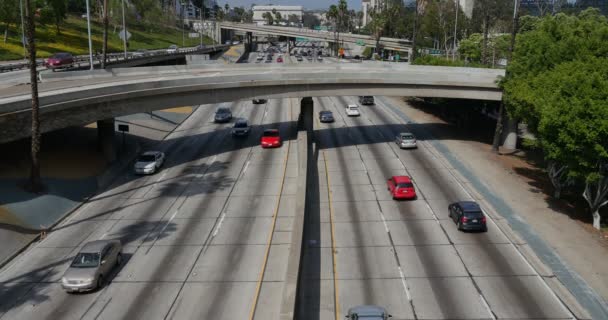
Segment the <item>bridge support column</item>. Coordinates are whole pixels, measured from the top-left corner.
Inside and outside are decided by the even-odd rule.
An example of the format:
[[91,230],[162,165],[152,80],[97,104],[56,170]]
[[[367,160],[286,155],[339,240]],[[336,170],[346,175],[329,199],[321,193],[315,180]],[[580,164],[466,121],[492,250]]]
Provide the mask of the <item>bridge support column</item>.
[[109,119],[99,120],[97,122],[98,140],[98,144],[106,160],[110,163],[116,161],[116,152],[115,129],[115,121],[113,117]]
[[298,130],[302,131],[307,130],[309,137],[312,137],[313,129],[313,109],[314,103],[312,97],[303,97],[300,106],[301,106],[300,113],[298,120]]
[[517,148],[518,130],[518,124],[517,120],[511,119],[510,117],[506,116],[503,121],[502,144],[502,148],[509,150],[514,150]]

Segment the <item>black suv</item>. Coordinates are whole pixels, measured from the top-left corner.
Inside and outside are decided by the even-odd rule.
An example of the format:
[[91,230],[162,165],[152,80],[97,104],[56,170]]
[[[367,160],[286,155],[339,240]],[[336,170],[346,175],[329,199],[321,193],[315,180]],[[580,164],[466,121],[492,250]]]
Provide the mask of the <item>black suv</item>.
[[486,218],[482,211],[480,207],[476,202],[472,201],[460,201],[451,204],[448,206],[449,216],[458,226],[458,230],[474,230],[486,232],[487,231]]
[[373,105],[375,104],[373,96],[359,96],[359,103],[362,105]]
[[220,123],[229,122],[232,118],[232,114],[229,108],[218,108],[215,114],[214,120],[216,123]]

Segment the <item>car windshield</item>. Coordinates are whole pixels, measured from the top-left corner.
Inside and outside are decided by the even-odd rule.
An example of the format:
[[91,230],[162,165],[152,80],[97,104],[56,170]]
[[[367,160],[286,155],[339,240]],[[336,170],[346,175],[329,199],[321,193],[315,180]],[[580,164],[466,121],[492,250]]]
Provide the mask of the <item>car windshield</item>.
[[247,126],[247,122],[238,122],[236,123],[235,123],[234,127],[237,128],[246,128]]
[[100,258],[100,254],[98,253],[79,253],[74,259],[71,264],[70,266],[76,268],[90,268],[99,266]]
[[465,214],[467,218],[477,219],[481,219],[483,217],[483,213],[480,211],[466,211]]
[[52,57],[52,58],[57,59],[63,59],[68,57],[68,54],[64,53],[57,53],[59,54],[54,54]]
[[408,182],[409,183],[399,183],[397,184],[397,188],[409,188],[413,187],[413,184]]
[[139,162],[151,162],[155,161],[155,156],[153,155],[141,155],[138,159]]
[[276,131],[267,131],[262,134],[266,137],[278,137],[279,135],[280,134]]
[[217,112],[218,114],[222,114],[229,113],[231,112],[227,109],[218,109]]

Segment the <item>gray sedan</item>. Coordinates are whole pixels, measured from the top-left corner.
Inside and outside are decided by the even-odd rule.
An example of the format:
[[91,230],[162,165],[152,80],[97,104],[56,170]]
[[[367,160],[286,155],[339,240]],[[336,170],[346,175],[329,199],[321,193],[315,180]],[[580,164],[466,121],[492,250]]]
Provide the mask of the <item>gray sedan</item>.
[[417,142],[415,137],[413,134],[406,132],[402,133],[401,133],[397,136],[395,141],[398,146],[403,149],[404,148],[417,148]]
[[122,246],[120,240],[96,240],[98,241],[87,242],[73,260],[69,267],[65,272],[61,280],[62,286],[67,292],[80,292],[94,290],[103,287],[107,276],[109,275],[114,267],[122,263]]
[[372,305],[362,305],[353,307],[348,310],[348,314],[346,316],[347,319],[352,320],[364,319],[369,320],[386,320],[392,317],[392,315],[388,314],[387,310],[383,307]]

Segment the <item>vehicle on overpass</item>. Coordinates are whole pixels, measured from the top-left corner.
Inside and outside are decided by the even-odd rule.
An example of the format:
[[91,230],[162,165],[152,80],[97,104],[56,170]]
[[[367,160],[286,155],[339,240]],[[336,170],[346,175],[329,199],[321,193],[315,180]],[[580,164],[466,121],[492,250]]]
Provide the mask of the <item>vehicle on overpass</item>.
[[348,104],[345,109],[347,116],[360,116],[359,106],[355,104]]
[[150,55],[150,52],[146,49],[139,49],[132,53],[133,58],[134,57],[144,57]]
[[297,61],[303,61],[303,59],[301,55],[297,55],[296,58]]
[[278,129],[265,129],[260,140],[260,145],[261,143],[262,148],[273,148],[280,147],[282,146],[282,142],[279,131]]
[[487,232],[486,218],[480,206],[475,201],[461,201],[452,203],[448,206],[449,216],[457,225],[459,231],[478,231]]
[[413,184],[409,176],[394,176],[387,180],[387,188],[391,195],[394,200],[403,200],[401,199],[411,200],[416,199],[417,195]]
[[353,307],[348,310],[348,314],[346,315],[346,319],[351,320],[386,320],[392,317],[385,308],[379,306],[371,305],[363,305],[359,306]]
[[75,257],[61,279],[61,285],[68,293],[73,292],[84,292],[102,288],[106,281],[106,277],[110,275],[113,268],[122,263],[122,245],[120,240],[97,240],[86,243],[80,251]]
[[375,104],[374,97],[372,96],[359,96],[359,103],[362,105],[373,105]]
[[233,127],[231,132],[233,136],[238,137],[248,136],[250,132],[251,128],[247,120],[248,119],[238,119],[235,123]]
[[335,120],[331,111],[324,110],[319,112],[319,121],[323,123],[334,122]]
[[74,61],[73,55],[71,53],[61,52],[60,53],[56,53],[50,57],[45,60],[44,61],[44,66],[50,69],[53,69],[66,67],[70,67],[73,65]]
[[412,133],[407,132],[403,132],[396,136],[396,140],[395,141],[398,146],[402,149],[411,148],[417,148],[417,141],[415,137]]
[[169,54],[174,54],[179,52],[179,47],[176,45],[173,45],[169,46],[169,47],[166,52]]
[[152,174],[156,173],[159,168],[163,165],[165,158],[164,153],[159,151],[149,151],[145,152],[138,157],[134,165],[134,172],[137,174]]
[[323,61],[323,57],[320,55],[318,56],[317,57],[318,62],[319,61]]
[[278,63],[283,63],[283,57],[281,56],[279,56],[276,61]]
[[230,109],[228,108],[222,107],[217,109],[214,118],[214,122],[218,123],[222,123],[229,122],[232,118],[232,114]]
[[253,104],[262,104],[267,103],[267,99],[263,99],[258,98],[254,99],[252,101]]

